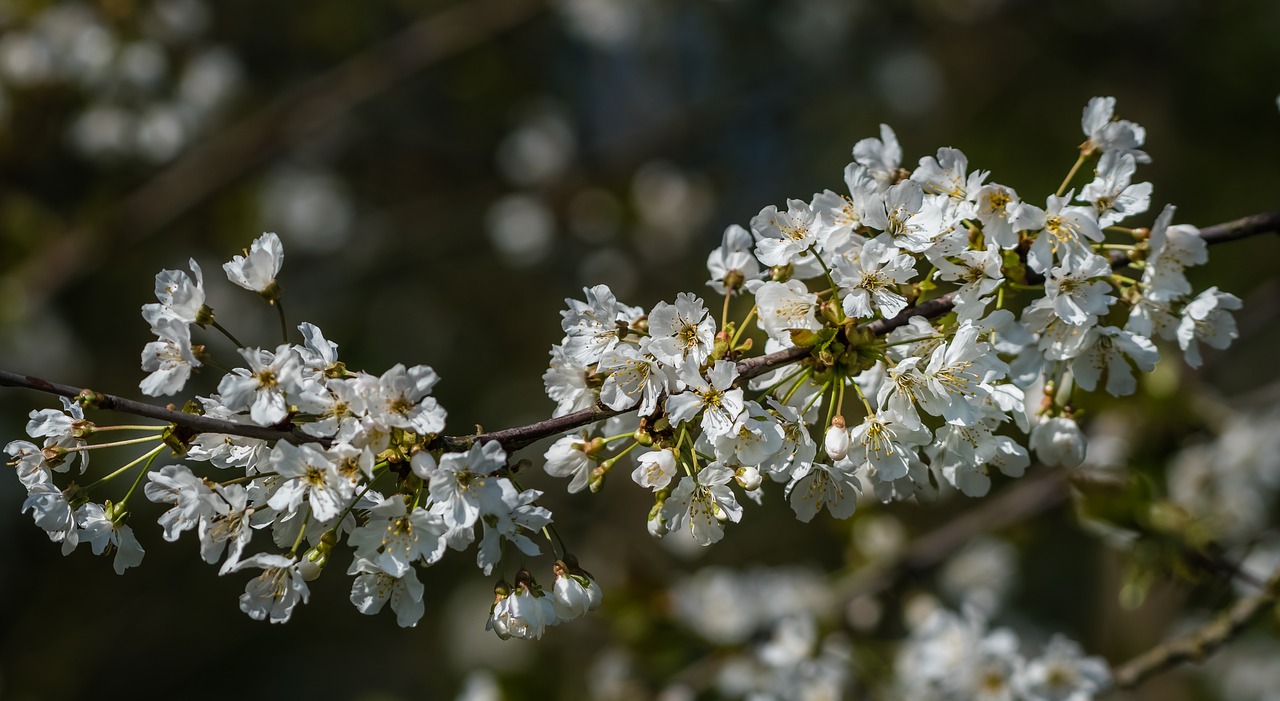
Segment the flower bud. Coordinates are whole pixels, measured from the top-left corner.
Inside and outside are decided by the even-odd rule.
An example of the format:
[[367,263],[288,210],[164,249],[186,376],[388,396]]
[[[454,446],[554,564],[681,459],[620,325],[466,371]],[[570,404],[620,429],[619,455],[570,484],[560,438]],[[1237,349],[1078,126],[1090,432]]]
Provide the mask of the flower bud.
[[612,460],[607,460],[591,470],[588,486],[592,493],[598,493],[603,487],[606,475],[612,466]]
[[713,347],[709,357],[712,361],[724,358],[730,348],[731,342],[731,337],[723,330],[715,334]]
[[1033,428],[1030,435],[1030,446],[1046,465],[1061,465],[1065,467],[1077,467],[1084,461],[1088,441],[1074,420],[1064,417],[1056,417],[1042,421]]
[[669,531],[668,527],[660,512],[660,505],[652,512],[646,524],[649,534],[656,539],[660,539],[666,536]]
[[304,581],[313,581],[319,577],[327,563],[331,551],[336,541],[336,537],[331,530],[322,535],[321,542],[306,551],[298,563],[298,569]]
[[762,481],[762,477],[758,469],[754,466],[741,466],[735,472],[735,479],[746,491],[753,491],[761,485]]
[[552,593],[552,604],[557,617],[562,621],[568,621],[580,617],[588,611],[591,605],[591,600],[588,588],[589,580],[582,576],[570,574],[562,561],[557,561],[553,567],[556,577]]
[[842,416],[838,415],[833,418],[825,434],[824,441],[824,448],[828,456],[833,460],[841,460],[846,457],[850,447],[850,435]]

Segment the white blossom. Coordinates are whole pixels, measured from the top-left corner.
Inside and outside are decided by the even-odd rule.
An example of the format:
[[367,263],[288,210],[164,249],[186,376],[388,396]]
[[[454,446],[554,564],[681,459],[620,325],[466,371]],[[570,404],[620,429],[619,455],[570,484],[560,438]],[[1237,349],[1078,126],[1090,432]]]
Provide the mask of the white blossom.
[[389,602],[400,627],[415,627],[425,612],[424,587],[411,567],[398,576],[384,571],[368,559],[356,556],[347,572],[356,576],[352,584],[350,600],[362,614],[375,615]]
[[669,448],[668,449],[651,450],[641,454],[637,457],[637,466],[632,473],[632,478],[639,486],[652,489],[656,491],[667,487],[678,472],[676,456]]
[[722,520],[739,522],[743,511],[728,484],[734,477],[733,471],[722,463],[714,462],[704,466],[693,476],[684,476],[663,505],[662,513],[671,531],[687,530],[698,544],[705,546],[718,542],[724,535]]
[[809,205],[801,200],[793,199],[788,201],[788,209],[784,213],[772,205],[764,208],[750,223],[752,231],[756,238],[755,255],[766,266],[782,266],[802,263],[804,259],[813,255],[810,250],[818,243],[815,228],[815,213]]
[[564,436],[550,446],[544,456],[545,464],[544,469],[550,475],[562,478],[572,478],[567,488],[569,493],[576,493],[586,489],[594,463],[591,457],[584,452],[584,448],[589,439],[585,431]]
[[115,551],[113,566],[117,574],[123,574],[127,568],[139,565],[143,559],[144,551],[129,526],[118,521],[111,520],[101,504],[90,502],[80,506],[75,513],[75,520],[81,531],[80,536],[82,541],[88,543],[95,555],[101,555],[109,549]]
[[710,368],[705,379],[694,364],[683,365],[678,375],[687,387],[686,391],[668,396],[666,408],[673,425],[688,421],[702,413],[701,427],[712,438],[729,433],[743,410],[744,406],[742,389],[732,388],[738,374],[735,364],[729,361],[719,360]]
[[230,571],[238,571],[250,568],[261,568],[263,573],[247,583],[245,592],[240,598],[240,609],[255,620],[267,620],[272,623],[284,623],[288,621],[298,603],[307,603],[310,592],[294,558],[268,553],[259,553],[241,561]]
[[252,243],[244,255],[237,255],[229,262],[224,264],[223,268],[230,281],[246,289],[270,296],[283,262],[283,247],[276,233],[266,232]]
[[1230,312],[1241,308],[1242,304],[1239,298],[1229,293],[1220,292],[1216,286],[1207,289],[1186,305],[1182,312],[1176,335],[1188,366],[1198,367],[1203,363],[1198,344],[1202,342],[1214,348],[1225,349],[1238,335],[1236,323]]
[[690,293],[679,293],[674,304],[659,302],[651,312],[648,319],[651,341],[648,350],[657,360],[671,367],[679,369],[688,363],[699,364],[706,362],[713,347],[715,332],[715,321],[707,312],[702,299]]

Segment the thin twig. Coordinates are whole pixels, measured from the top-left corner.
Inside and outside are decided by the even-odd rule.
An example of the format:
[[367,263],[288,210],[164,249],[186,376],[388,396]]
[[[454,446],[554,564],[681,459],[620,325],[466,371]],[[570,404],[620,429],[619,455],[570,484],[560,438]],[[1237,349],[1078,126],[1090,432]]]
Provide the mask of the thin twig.
[[230,434],[266,440],[286,440],[292,443],[324,442],[320,439],[305,434],[297,427],[279,428],[237,423],[196,414],[192,414],[112,395],[95,392],[81,388],[47,381],[36,377],[0,370],[0,386],[25,388],[74,399],[83,395],[92,396],[94,407],[156,419],[204,433]]
[[1188,634],[1160,644],[1152,648],[1112,670],[1113,681],[1119,688],[1132,688],[1156,673],[1185,662],[1202,660],[1236,636],[1251,623],[1268,610],[1280,599],[1280,570],[1276,570],[1267,581],[1263,590],[1258,594],[1237,600],[1232,606],[1206,625]]
[[[42,379],[0,370],[0,386],[22,387],[73,398],[87,392],[94,397],[99,408],[117,410],[164,421],[200,432],[237,435],[268,440],[284,440],[294,443],[314,442],[325,444],[326,440],[305,434],[295,426],[265,427],[240,423],[180,412],[115,396],[49,382]],[[546,438],[634,410],[617,411],[597,406],[559,417],[523,426],[467,436],[442,436],[438,444],[450,451],[464,449],[473,444],[497,441],[509,452]],[[1280,210],[1200,229],[1202,238],[1212,244],[1280,231]],[[869,322],[862,327],[873,335],[880,336],[904,325],[914,316],[937,318],[953,308],[950,294],[904,309],[893,319]],[[738,363],[739,383],[808,357],[810,350],[802,348],[790,348],[774,353],[744,360]]]

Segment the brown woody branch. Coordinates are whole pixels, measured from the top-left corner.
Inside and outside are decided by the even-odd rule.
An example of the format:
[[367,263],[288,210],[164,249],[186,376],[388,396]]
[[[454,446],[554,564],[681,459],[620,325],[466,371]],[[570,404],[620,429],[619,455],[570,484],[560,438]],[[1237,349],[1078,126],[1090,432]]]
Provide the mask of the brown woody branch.
[[[312,442],[325,443],[323,439],[307,435],[294,426],[264,427],[186,413],[116,396],[54,383],[38,378],[0,370],[0,386],[21,387],[72,398],[87,394],[95,399],[95,406],[160,420],[200,432],[237,435],[268,440],[284,440],[295,443]],[[597,406],[566,415],[523,426],[467,436],[446,436],[439,439],[445,450],[460,450],[477,443],[497,441],[509,452],[529,445],[540,440],[627,412]],[[1199,233],[1210,244],[1232,241],[1266,233],[1280,232],[1280,211],[1274,211],[1204,228]],[[875,336],[880,336],[906,324],[914,316],[935,318],[949,312],[953,305],[949,294],[908,308],[892,319],[869,322],[862,327]],[[810,351],[803,348],[790,348],[770,354],[747,359],[737,363],[739,383],[808,357]]]
[[1120,688],[1133,688],[1152,675],[1182,663],[1202,660],[1236,636],[1280,600],[1280,569],[1267,580],[1260,593],[1241,599],[1209,623],[1191,633],[1156,646],[1112,670],[1114,682]]

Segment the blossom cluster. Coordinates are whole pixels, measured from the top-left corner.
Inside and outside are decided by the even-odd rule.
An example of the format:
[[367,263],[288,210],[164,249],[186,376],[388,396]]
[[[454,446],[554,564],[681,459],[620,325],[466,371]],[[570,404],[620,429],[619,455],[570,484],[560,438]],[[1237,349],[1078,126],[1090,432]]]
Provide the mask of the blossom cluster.
[[82,156],[98,161],[138,160],[160,164],[173,158],[216,119],[237,88],[241,70],[238,60],[224,47],[212,45],[204,35],[211,22],[211,8],[202,0],[157,0],[124,10],[124,21],[92,3],[66,2],[31,9],[8,8],[0,21],[6,25],[0,41],[0,123],[4,122],[10,97],[29,90],[53,88],[72,91],[84,102],[69,129],[68,140]]
[[[322,573],[336,544],[345,538],[353,550],[351,602],[363,613],[376,613],[389,602],[401,626],[413,626],[424,614],[423,589],[416,570],[437,562],[448,549],[464,550],[475,544],[477,566],[490,575],[508,543],[530,557],[541,552],[532,538],[551,523],[551,513],[536,504],[541,491],[519,488],[501,444],[492,441],[447,453],[437,439],[445,427],[446,412],[430,393],[440,378],[430,367],[396,365],[380,375],[348,370],[319,328],[305,322],[298,327],[303,343],[238,349],[243,365],[222,376],[216,394],[198,398],[197,413],[236,424],[264,427],[294,425],[295,439],[271,441],[234,434],[185,432],[168,426],[99,427],[86,419],[82,405],[64,399],[65,411],[33,411],[26,431],[44,445],[15,440],[6,447],[29,494],[24,506],[66,554],[84,539],[97,554],[114,548],[117,572],[141,561],[143,553],[127,524],[129,499],[141,482],[147,499],[170,507],[158,518],[165,540],[176,541],[183,531],[195,531],[202,558],[225,574],[251,569],[261,570],[240,599],[241,608],[254,619],[284,622],[309,595],[307,582]],[[221,327],[207,305],[201,268],[191,260],[191,272],[164,270],[156,277],[157,302],[143,306],[142,315],[157,336],[142,352],[142,368],[150,373],[139,386],[146,395],[169,395],[182,389],[207,352],[191,342],[192,327]],[[495,605],[494,620],[504,636],[537,637],[547,625],[574,618],[600,604],[600,588],[569,554],[555,564],[556,585],[545,594],[526,572],[513,595]],[[228,279],[280,307],[277,277],[283,262],[283,247],[274,233],[265,234],[223,267]],[[87,468],[90,448],[151,443],[148,453],[98,483],[60,488],[53,484],[53,473]],[[145,461],[132,487],[119,502],[95,502],[99,485]],[[151,436],[108,444],[88,444],[89,436],[115,429],[139,430]],[[166,447],[189,463],[206,463],[203,476],[181,462],[150,471],[151,463]],[[257,531],[269,531],[268,550],[247,554]]]
[[1083,655],[1078,643],[1056,634],[1037,657],[1026,657],[1020,637],[1007,627],[987,631],[986,621],[972,609],[963,616],[939,608],[924,619],[898,653],[895,669],[900,697],[930,701],[981,699],[1009,701],[1087,701],[1110,687],[1110,673],[1103,659]]
[[[880,687],[875,680],[854,677],[850,643],[840,625],[865,633],[878,624],[880,609],[868,618],[865,598],[842,602],[839,582],[801,568],[754,568],[737,571],[710,566],[678,582],[671,588],[671,616],[717,648],[713,658],[692,664],[713,666],[715,674],[705,675],[718,694],[726,698],[779,699],[866,697],[933,701],[981,699],[995,701],[1089,701],[1111,688],[1110,668],[1100,658],[1085,656],[1076,642],[1057,634],[1035,655],[1019,634],[1008,628],[989,629],[986,613],[967,605],[960,616],[927,595],[910,599],[903,612],[910,635],[893,649],[893,677]],[[862,694],[853,693],[862,684],[870,687]]]
[[[630,478],[653,495],[648,530],[709,546],[744,516],[743,497],[759,502],[775,484],[800,520],[852,516],[862,493],[889,502],[955,489],[972,497],[988,493],[994,472],[1017,478],[1036,458],[1047,464],[1079,465],[1086,440],[1076,421],[1075,396],[1101,388],[1118,397],[1136,391],[1135,371],[1152,371],[1159,357],[1157,340],[1175,344],[1190,365],[1202,363],[1201,343],[1221,349],[1235,336],[1236,297],[1213,288],[1195,294],[1184,269],[1207,262],[1205,243],[1166,206],[1150,228],[1129,228],[1126,221],[1149,210],[1151,185],[1133,181],[1146,133],[1139,125],[1113,117],[1114,100],[1095,97],[1083,111],[1085,142],[1066,182],[1040,207],[970,166],[961,151],[944,147],[908,171],[892,129],[855,144],[842,191],[764,208],[746,227],[730,226],[707,262],[710,289],[724,298],[719,312],[688,291],[647,309],[621,304],[606,284],[588,288],[561,313],[564,335],[543,378],[557,417],[586,416],[545,451],[545,472],[568,480],[568,491],[598,490],[622,458],[635,454]],[[416,573],[453,550],[475,549],[478,568],[491,576],[509,544],[525,556],[541,555],[543,538],[553,549],[555,584],[544,589],[527,570],[497,584],[487,626],[502,637],[532,638],[601,604],[599,585],[559,543],[539,490],[523,488],[500,441],[443,436],[447,414],[431,393],[439,378],[430,367],[397,365],[379,374],[349,369],[317,326],[303,322],[291,343],[278,278],[285,256],[279,238],[268,232],[222,267],[229,281],[260,296],[280,314],[282,343],[266,347],[240,343],[207,306],[202,268],[162,271],[142,315],[156,337],[142,351],[142,393],[162,397],[180,392],[194,374],[219,365],[192,333],[217,331],[233,342],[240,358],[211,393],[187,404],[186,412],[221,423],[216,431],[182,422],[155,426],[99,426],[85,417],[95,393],[31,414],[29,437],[5,446],[28,496],[22,508],[68,553],[85,540],[95,553],[115,552],[118,572],[141,561],[143,552],[127,523],[135,490],[169,509],[158,519],[166,541],[194,530],[202,558],[225,574],[260,569],[241,598],[241,608],[256,620],[286,621],[344,538],[351,548],[352,603],[368,614],[390,605],[401,625],[414,625],[424,613],[423,587]],[[55,484],[66,473],[84,474],[91,449],[148,444],[144,454],[89,485]],[[99,494],[123,474],[135,481],[115,502]],[[99,443],[90,440],[107,431],[141,431],[141,438]],[[1094,175],[1077,193],[1070,184],[1087,163]],[[152,467],[166,449],[184,462]]]
[[[1081,464],[1087,442],[1075,419],[1075,395],[1101,388],[1118,397],[1135,392],[1135,371],[1151,372],[1160,356],[1156,341],[1174,342],[1192,367],[1202,363],[1201,344],[1223,348],[1237,335],[1230,311],[1239,308],[1239,298],[1212,287],[1194,295],[1184,270],[1207,261],[1206,245],[1193,226],[1173,223],[1175,208],[1166,206],[1149,229],[1120,225],[1149,210],[1152,186],[1133,182],[1137,165],[1148,161],[1143,127],[1114,117],[1114,99],[1094,98],[1083,111],[1084,145],[1062,188],[1039,206],[973,168],[960,150],[944,147],[909,171],[902,167],[902,150],[891,128],[855,145],[842,193],[827,191],[764,209],[744,228],[733,224],[708,259],[709,287],[725,299],[719,320],[702,298],[689,292],[645,310],[620,303],[605,284],[587,289],[562,312],[563,340],[553,348],[544,383],[559,416],[598,405],[639,417],[565,435],[546,452],[546,470],[569,480],[569,492],[599,487],[618,458],[606,448],[614,440],[632,439],[621,455],[642,445],[632,479],[656,494],[648,525],[655,535],[682,530],[703,546],[722,539],[725,524],[742,519],[741,496],[759,501],[766,482],[778,483],[799,520],[809,521],[824,509],[839,519],[852,515],[862,490],[888,501],[935,494],[940,484],[974,497],[988,493],[993,472],[1020,477],[1035,455],[1043,464]],[[766,335],[763,360],[751,357],[754,339],[743,335],[752,321]],[[1069,189],[1079,168],[1093,162],[1093,178],[1077,190]],[[730,311],[737,296],[751,300],[745,319],[731,320]]]

